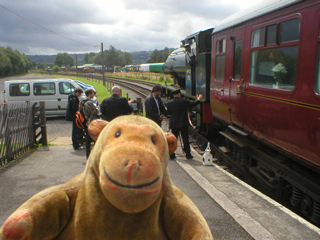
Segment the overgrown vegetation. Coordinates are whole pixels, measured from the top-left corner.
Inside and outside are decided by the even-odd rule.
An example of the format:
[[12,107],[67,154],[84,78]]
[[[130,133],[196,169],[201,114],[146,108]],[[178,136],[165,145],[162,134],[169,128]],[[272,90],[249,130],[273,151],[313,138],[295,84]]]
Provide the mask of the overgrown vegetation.
[[33,63],[30,58],[16,50],[14,50],[10,47],[0,47],[0,77],[4,77],[22,74],[26,73],[31,69],[33,68]]
[[157,49],[153,51],[150,57],[148,58],[147,63],[160,63],[165,62],[168,57],[170,54],[174,49],[170,49],[166,47],[165,49],[161,50],[157,50]]
[[54,64],[60,67],[65,66],[73,66],[74,64],[75,59],[70,55],[67,53],[58,53],[54,61]]

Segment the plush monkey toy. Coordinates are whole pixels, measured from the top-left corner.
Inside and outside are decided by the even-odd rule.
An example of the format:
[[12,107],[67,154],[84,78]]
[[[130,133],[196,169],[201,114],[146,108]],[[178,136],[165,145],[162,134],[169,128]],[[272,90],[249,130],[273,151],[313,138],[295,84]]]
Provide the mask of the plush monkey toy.
[[188,197],[172,184],[167,167],[170,152],[174,151],[177,146],[177,141],[174,135],[168,133],[164,134],[161,128],[154,122],[144,117],[138,116],[121,116],[108,123],[102,120],[94,120],[89,127],[90,135],[97,140],[89,158],[84,172],[78,175],[66,183],[49,188],[35,195],[19,207],[5,222],[0,230],[0,240],[45,240],[49,239],[68,240],[96,240],[153,239],[157,240],[168,239],[194,240],[203,239],[213,240],[209,227],[200,212]]

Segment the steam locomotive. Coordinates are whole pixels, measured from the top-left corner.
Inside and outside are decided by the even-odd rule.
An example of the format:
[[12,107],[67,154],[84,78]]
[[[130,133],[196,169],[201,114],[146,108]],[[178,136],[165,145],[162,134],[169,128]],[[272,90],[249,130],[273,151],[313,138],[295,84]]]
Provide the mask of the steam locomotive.
[[[316,224],[320,224],[320,26],[320,0],[275,0],[262,2],[256,6],[245,10],[223,20],[215,28],[197,32],[182,40],[182,45],[189,44],[196,54],[196,62],[193,66],[185,60],[185,78],[177,78],[177,83],[183,90],[185,97],[195,99],[197,94],[202,94],[204,101],[200,109],[193,111],[193,122],[195,127],[212,139],[217,147],[213,154],[218,158],[224,156],[232,167],[245,172],[251,177],[264,184],[268,189],[277,194],[285,201],[291,205]],[[167,90],[173,90],[172,86]]]

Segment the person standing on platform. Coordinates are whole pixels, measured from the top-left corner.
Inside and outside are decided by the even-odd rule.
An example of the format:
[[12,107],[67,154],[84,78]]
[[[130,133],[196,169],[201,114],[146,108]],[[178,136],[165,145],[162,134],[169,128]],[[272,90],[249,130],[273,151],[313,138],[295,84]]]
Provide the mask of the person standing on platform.
[[125,97],[121,97],[121,90],[119,86],[114,86],[112,89],[112,96],[108,98],[104,99],[100,105],[100,109],[102,116],[103,120],[110,121],[119,116],[131,114],[133,112],[133,108],[130,106],[131,102],[132,101],[128,101]]
[[164,116],[167,115],[167,111],[163,104],[163,103],[161,100],[161,92],[162,90],[161,85],[155,85],[152,89],[151,94],[147,97],[145,101],[145,105],[146,117],[154,121],[161,127],[161,123],[163,119]]
[[78,87],[74,90],[74,92],[68,96],[68,103],[66,113],[66,120],[68,121],[72,121],[72,142],[73,148],[76,150],[80,150],[85,148],[81,146],[79,144],[79,136],[81,129],[79,129],[75,121],[75,114],[78,109],[79,105],[79,98],[82,94],[83,92],[82,88]]
[[91,150],[91,143],[94,142],[93,140],[88,133],[88,127],[92,120],[99,118],[99,116],[100,112],[98,106],[97,108],[96,103],[93,98],[94,98],[94,90],[90,88],[89,88],[85,90],[85,92],[86,98],[82,100],[80,104],[83,104],[83,110],[86,120],[86,125],[85,129],[86,137],[86,158],[88,158],[90,154]]
[[[188,128],[189,124],[188,115],[188,109],[197,105],[201,103],[202,97],[201,93],[198,97],[196,101],[190,101],[184,98],[181,98],[181,93],[180,89],[179,89],[172,92],[173,99],[167,103],[167,112],[168,116],[171,115],[169,125],[172,132],[176,137],[178,139],[180,133],[181,133],[183,144],[183,148],[187,159],[192,159],[193,157],[191,154],[189,140]],[[175,158],[175,153],[170,155],[171,160]]]

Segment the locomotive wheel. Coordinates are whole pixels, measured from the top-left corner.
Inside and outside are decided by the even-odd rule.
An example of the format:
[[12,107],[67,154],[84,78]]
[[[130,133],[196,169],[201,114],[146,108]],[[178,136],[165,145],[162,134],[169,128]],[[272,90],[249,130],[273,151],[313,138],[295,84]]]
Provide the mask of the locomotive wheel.
[[313,203],[312,199],[308,196],[305,195],[303,200],[301,202],[301,208],[300,206],[301,212],[305,215],[311,215],[313,207]]

